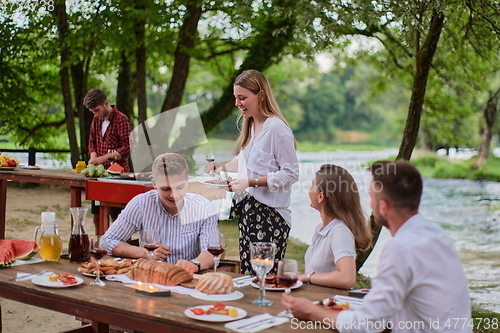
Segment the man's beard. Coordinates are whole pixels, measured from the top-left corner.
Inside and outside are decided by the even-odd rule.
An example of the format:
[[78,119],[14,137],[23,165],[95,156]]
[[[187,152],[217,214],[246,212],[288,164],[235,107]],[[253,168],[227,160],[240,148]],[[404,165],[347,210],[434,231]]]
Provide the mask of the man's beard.
[[374,219],[377,224],[384,227],[388,228],[388,223],[386,219],[381,216],[379,212],[373,212]]

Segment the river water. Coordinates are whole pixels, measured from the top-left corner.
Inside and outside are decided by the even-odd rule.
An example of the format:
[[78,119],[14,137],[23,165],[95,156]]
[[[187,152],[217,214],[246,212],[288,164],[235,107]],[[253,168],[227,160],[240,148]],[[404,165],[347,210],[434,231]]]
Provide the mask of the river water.
[[[441,225],[452,238],[461,258],[468,281],[472,301],[482,307],[500,313],[500,183],[454,179],[442,179],[424,178],[424,188],[420,211],[424,217]],[[308,191],[312,177],[321,164],[332,163],[342,166],[352,173],[359,187],[363,209],[370,215],[368,188],[371,177],[363,165],[367,162],[397,155],[397,149],[388,149],[383,151],[364,152],[342,151],[314,153],[299,153],[301,172],[299,182],[295,184],[292,196],[292,227],[291,236],[309,244],[316,225],[320,223],[319,214],[309,206]],[[374,250],[361,270],[364,275],[372,276],[376,274],[379,255],[383,246],[391,236],[385,227]]]
[[[424,217],[441,225],[452,238],[461,258],[468,281],[472,301],[482,307],[500,313],[500,183],[451,179],[439,179],[425,178],[423,195],[420,210]],[[313,176],[319,166],[325,163],[332,163],[342,166],[352,173],[359,187],[363,209],[369,216],[370,212],[367,190],[370,180],[370,176],[363,166],[366,162],[398,155],[396,148],[377,151],[340,151],[330,152],[298,153],[300,164],[300,178],[293,188],[291,207],[292,211],[292,224],[291,236],[309,245],[315,228],[320,222],[319,214],[309,206],[308,190]],[[379,255],[383,246],[391,236],[387,230],[383,229],[376,247],[361,270],[364,275],[375,276]],[[56,162],[49,156],[37,153],[37,166],[52,168],[70,168],[69,162]],[[228,152],[216,152],[218,161],[232,158]],[[201,167],[205,163],[203,155],[197,154],[194,158]],[[20,163],[26,163],[26,154],[19,154]]]

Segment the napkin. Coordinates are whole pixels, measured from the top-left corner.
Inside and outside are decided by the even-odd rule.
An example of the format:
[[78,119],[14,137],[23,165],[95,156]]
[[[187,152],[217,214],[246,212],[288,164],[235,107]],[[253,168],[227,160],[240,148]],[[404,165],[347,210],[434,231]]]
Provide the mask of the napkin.
[[[167,286],[156,284],[151,284],[161,290],[169,290],[173,292],[186,295],[190,295],[192,291],[192,289],[187,288],[180,286]],[[116,274],[112,275],[106,275],[106,279],[110,281],[118,281],[127,284],[136,284],[139,282],[129,278],[124,274]]]
[[237,332],[258,332],[265,329],[285,323],[289,321],[289,319],[284,317],[279,317],[273,316],[268,313],[263,314],[252,317],[232,322],[225,324],[226,328],[233,330]]
[[32,273],[18,272],[16,277],[15,281],[22,281],[29,280],[35,277],[43,275],[49,275],[54,273],[52,272],[48,272],[44,271],[46,272],[36,273]]
[[247,275],[245,276],[238,277],[233,279],[233,283],[235,287],[242,287],[251,284],[253,280],[256,277]]

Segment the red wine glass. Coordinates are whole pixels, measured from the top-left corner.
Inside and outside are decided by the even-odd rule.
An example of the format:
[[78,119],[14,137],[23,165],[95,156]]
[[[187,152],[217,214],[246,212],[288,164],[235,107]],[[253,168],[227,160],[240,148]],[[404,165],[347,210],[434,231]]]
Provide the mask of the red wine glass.
[[[291,294],[291,287],[295,285],[298,280],[298,268],[297,261],[292,259],[284,259],[278,262],[278,268],[278,276],[277,274],[279,284],[285,287],[285,293]],[[286,311],[286,316],[292,318],[293,316],[289,310]]]
[[153,259],[154,253],[154,251],[158,248],[160,244],[159,237],[159,233],[157,229],[146,229],[142,231],[141,236],[141,245],[148,250],[149,254],[149,259]]
[[216,233],[216,234],[211,237],[210,237],[208,246],[207,251],[213,255],[214,257],[214,272],[216,272],[218,266],[220,261],[220,257],[223,252],[224,254],[225,248],[225,246],[224,237],[222,233]]
[[90,240],[90,254],[96,261],[96,278],[92,283],[91,281],[90,285],[105,286],[106,284],[100,278],[100,259],[104,256],[105,256],[107,252],[101,243],[101,236],[92,236]]

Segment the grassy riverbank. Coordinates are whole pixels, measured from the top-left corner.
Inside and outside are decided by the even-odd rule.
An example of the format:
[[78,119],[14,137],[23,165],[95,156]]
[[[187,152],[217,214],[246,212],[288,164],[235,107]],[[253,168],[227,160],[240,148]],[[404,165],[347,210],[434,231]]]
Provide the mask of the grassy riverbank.
[[418,156],[410,161],[412,162],[424,176],[432,178],[459,179],[484,180],[500,182],[500,158],[492,156],[489,157],[485,165],[479,168],[474,165],[477,159],[476,156],[466,160],[447,159],[449,158],[429,153],[419,154]]

